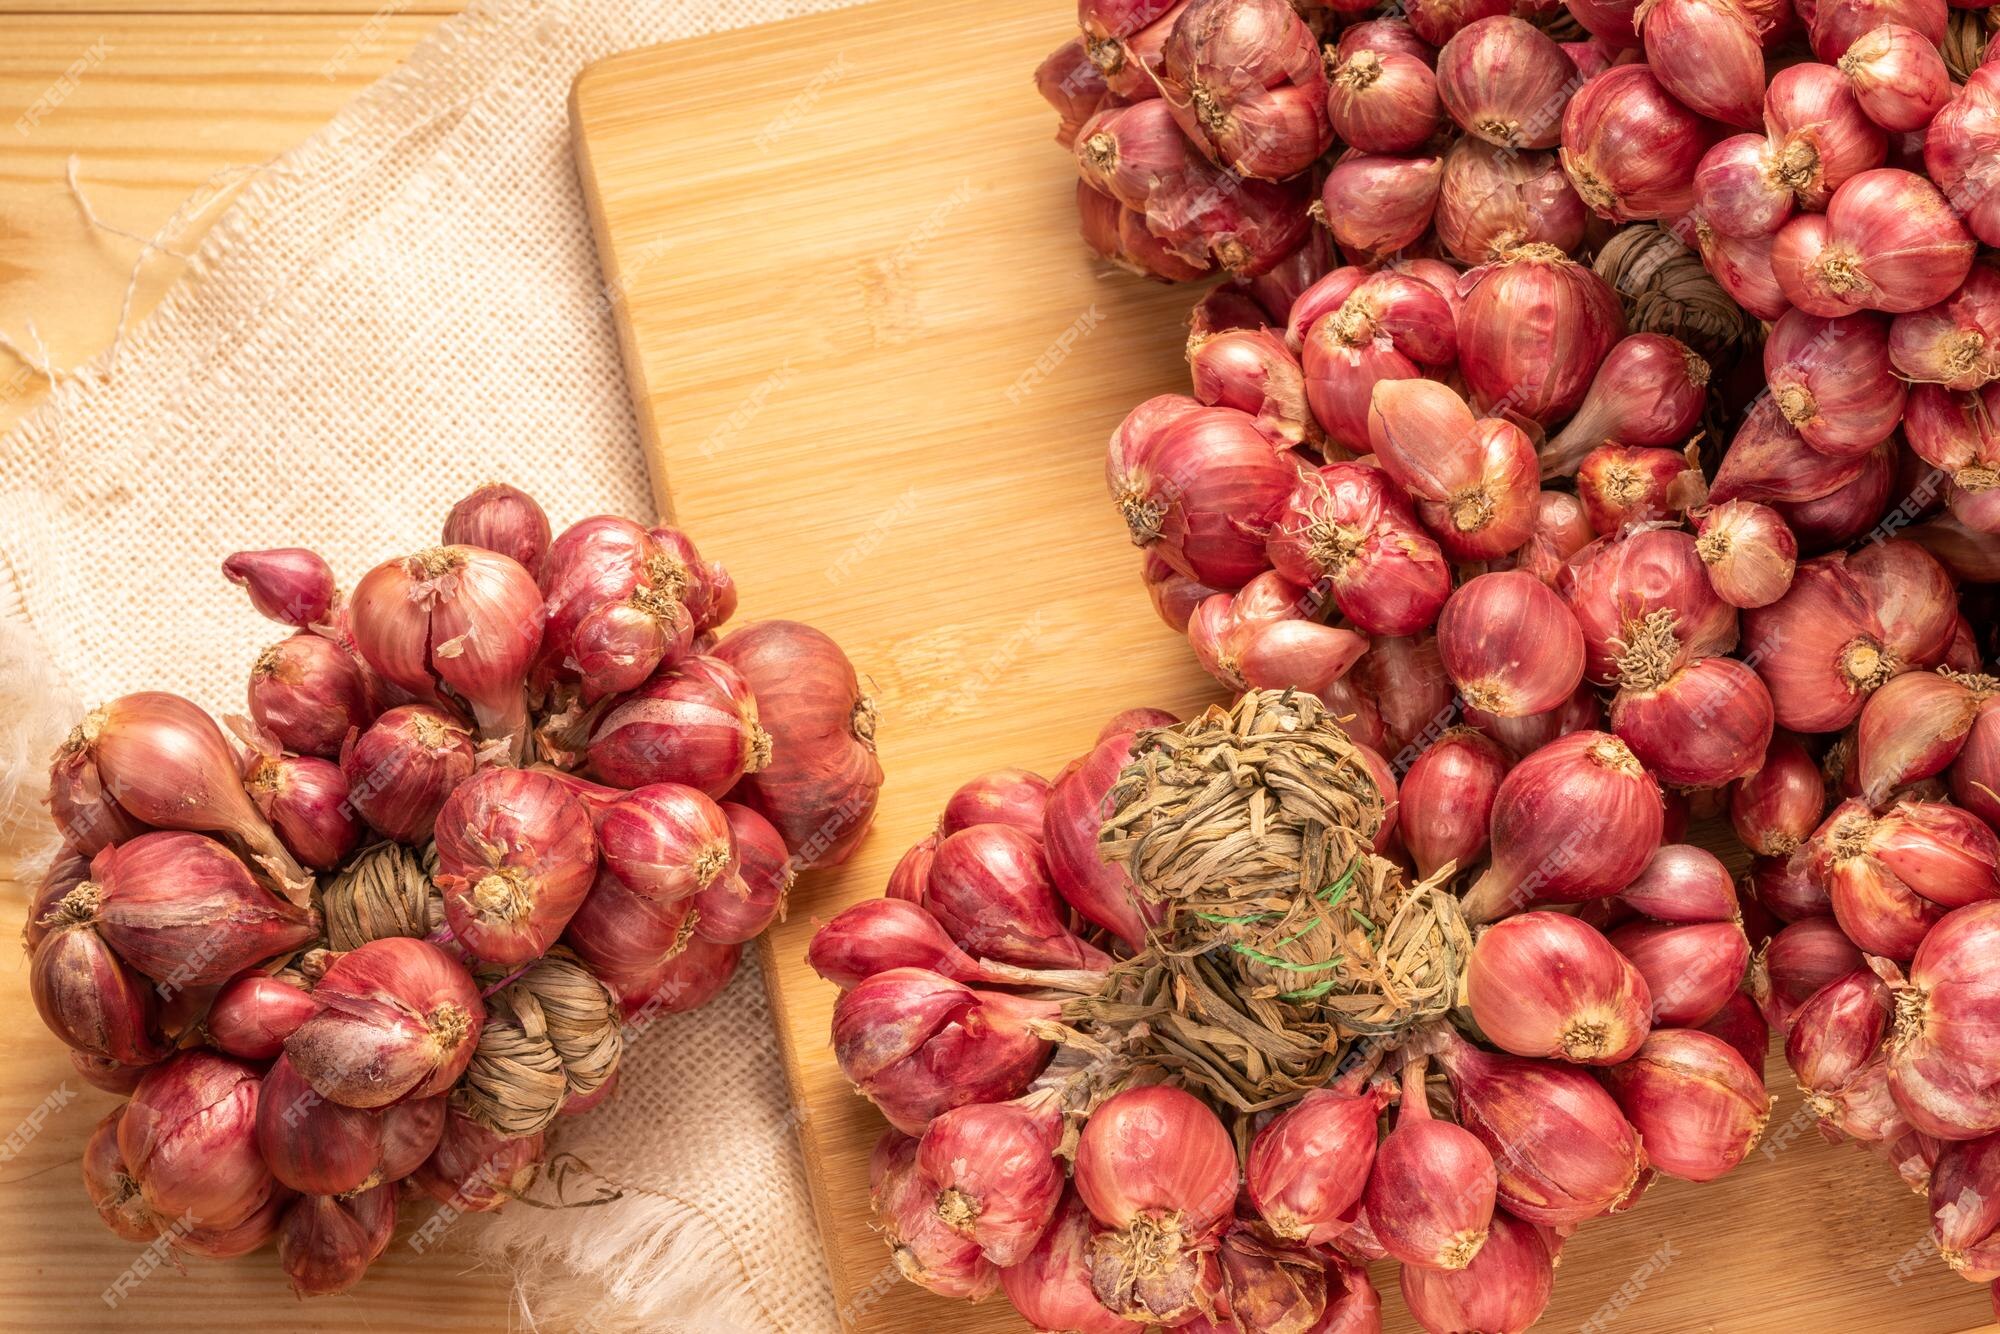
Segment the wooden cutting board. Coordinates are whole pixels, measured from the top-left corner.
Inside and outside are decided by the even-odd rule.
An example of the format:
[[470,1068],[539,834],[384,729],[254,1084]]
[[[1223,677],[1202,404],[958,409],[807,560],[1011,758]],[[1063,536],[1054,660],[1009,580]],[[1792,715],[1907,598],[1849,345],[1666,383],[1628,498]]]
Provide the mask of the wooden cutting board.
[[[898,1279],[868,1221],[866,1159],[883,1123],[838,1073],[827,1038],[834,993],[802,961],[815,922],[880,890],[898,854],[929,828],[949,791],[982,768],[1023,764],[1053,775],[1117,709],[1147,703],[1185,711],[1220,696],[1179,639],[1156,621],[1136,580],[1137,559],[1102,491],[1106,434],[1133,403],[1184,384],[1183,321],[1191,296],[1096,267],[1073,234],[1071,169],[1029,73],[1073,29],[1067,0],[885,0],[861,8],[626,54],[588,69],[574,91],[578,152],[659,501],[736,573],[746,616],[807,618],[844,644],[879,700],[886,787],[877,827],[848,867],[807,877],[788,921],[767,936],[763,954],[842,1318],[856,1331],[1021,1331],[1002,1298],[976,1308],[935,1299]],[[1632,1214],[1590,1227],[1568,1246],[1545,1327],[1629,1331],[1964,1330],[1988,1318],[1987,1295],[1920,1252],[1925,1210],[1878,1161],[1818,1142],[1777,1057],[1771,1151],[1713,1187],[1663,1184]],[[1391,1329],[1413,1329],[1390,1280],[1385,1293]]]

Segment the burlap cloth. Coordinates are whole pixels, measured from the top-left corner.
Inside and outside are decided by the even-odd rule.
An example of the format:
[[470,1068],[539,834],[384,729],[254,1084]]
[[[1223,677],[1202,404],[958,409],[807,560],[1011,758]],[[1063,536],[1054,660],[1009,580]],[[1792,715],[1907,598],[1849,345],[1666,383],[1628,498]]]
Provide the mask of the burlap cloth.
[[[538,495],[558,526],[596,511],[650,517],[649,491],[570,149],[565,97],[582,66],[620,49],[832,7],[838,0],[494,2],[473,4],[312,139],[257,173],[209,233],[177,288],[106,356],[72,374],[0,447],[0,774],[8,800],[0,836],[18,844],[38,815],[38,771],[78,705],[141,687],[179,690],[216,711],[239,710],[254,653],[279,636],[219,574],[219,560],[234,548],[311,545],[350,583],[375,562],[432,539],[450,502],[483,479],[506,478]],[[534,1323],[558,1329],[829,1330],[835,1320],[761,981],[749,960],[727,993],[700,1013],[656,1020],[629,1050],[617,1098],[564,1129],[562,1145],[600,1174],[638,1189],[614,1205],[554,1213],[520,1208],[457,1229],[524,1272]],[[770,91],[748,86],[745,115]],[[11,333],[32,310],[6,313]]]

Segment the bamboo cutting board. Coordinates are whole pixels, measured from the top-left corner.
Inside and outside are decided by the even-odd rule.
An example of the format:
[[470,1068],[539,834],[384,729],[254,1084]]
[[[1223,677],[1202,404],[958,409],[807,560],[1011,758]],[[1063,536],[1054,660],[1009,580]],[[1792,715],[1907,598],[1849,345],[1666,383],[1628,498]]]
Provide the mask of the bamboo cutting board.
[[[1125,410],[1148,395],[1183,387],[1182,324],[1191,296],[1096,269],[1073,234],[1071,168],[1029,78],[1036,61],[1074,29],[1067,0],[885,0],[862,8],[626,54],[587,70],[574,92],[578,153],[659,501],[736,573],[746,616],[807,618],[841,641],[877,694],[887,784],[876,829],[845,869],[810,876],[763,953],[841,1317],[856,1332],[1024,1330],[999,1297],[978,1308],[942,1301],[898,1280],[868,1222],[866,1161],[883,1123],[838,1074],[827,1039],[833,992],[802,961],[815,922],[880,890],[898,854],[929,828],[949,791],[982,768],[1020,764],[1052,774],[1119,708],[1148,703],[1186,711],[1219,696],[1181,640],[1155,620],[1136,581],[1136,557],[1102,491],[1102,444]],[[1566,1250],[1546,1328],[1630,1331],[1967,1330],[1988,1318],[1988,1296],[1919,1250],[1925,1211],[1878,1161],[1818,1142],[1776,1057],[1770,1149],[1718,1185],[1660,1185],[1636,1212],[1588,1227]],[[1413,1330],[1390,1278],[1384,1293],[1390,1329]]]

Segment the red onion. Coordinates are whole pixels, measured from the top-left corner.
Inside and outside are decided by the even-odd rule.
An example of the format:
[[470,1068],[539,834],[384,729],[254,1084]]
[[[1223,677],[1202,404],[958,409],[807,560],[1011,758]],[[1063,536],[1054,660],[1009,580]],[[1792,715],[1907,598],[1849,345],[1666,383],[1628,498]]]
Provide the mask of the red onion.
[[1438,1056],[1457,1095],[1460,1122],[1487,1144],[1499,1169],[1499,1201],[1504,1211],[1554,1228],[1575,1224],[1618,1204],[1633,1188],[1641,1166],[1640,1142],[1609,1094],[1586,1072],[1564,1064],[1486,1053],[1450,1033]]
[[1167,282],[1189,282],[1207,275],[1212,268],[1204,255],[1198,262],[1189,262],[1149,230],[1145,214],[1126,207],[1082,179],[1076,183],[1076,202],[1082,238],[1093,253],[1132,274]]
[[1583,201],[1602,216],[1614,222],[1654,219],[1685,212],[1693,202],[1692,180],[1698,163],[1716,136],[1706,122],[1673,99],[1645,65],[1618,66],[1588,81],[1570,100],[1562,116],[1562,164]]
[[1268,1226],[1282,1239],[1318,1244],[1345,1226],[1342,1221],[1362,1197],[1377,1150],[1377,1120],[1388,1099],[1385,1093],[1375,1088],[1359,1091],[1347,1086],[1357,1081],[1346,1078],[1333,1086],[1312,1090],[1258,1131],[1244,1160],[1248,1197]]
[[256,610],[269,619],[299,628],[328,623],[339,601],[332,570],[317,553],[301,548],[279,548],[237,552],[226,558],[221,569],[230,583],[246,589]]
[[1427,1330],[1482,1331],[1486,1334],[1522,1334],[1539,1320],[1552,1295],[1554,1258],[1544,1230],[1501,1209],[1495,1212],[1488,1241],[1465,1269],[1455,1271],[1404,1265],[1400,1272],[1401,1291],[1407,1306]]
[[1785,1044],[1786,1059],[1807,1097],[1807,1108],[1832,1131],[1875,1142],[1899,1129],[1901,1121],[1888,1092],[1882,1046],[1893,1008],[1887,987],[1864,968],[1828,983],[1799,1006]]
[[998,825],[980,825],[949,836],[939,845],[921,902],[960,945],[974,955],[1025,968],[1060,969],[1103,968],[1109,959],[1069,931],[1043,858],[1040,841],[1017,829]]
[[1806,63],[1791,66],[1773,76],[1765,104],[1765,123],[1772,147],[1772,178],[1776,185],[1791,192],[1800,208],[1814,212],[1824,211],[1837,189],[1860,172],[1882,165],[1886,149],[1886,135],[1866,116],[1847,81],[1829,65]]
[[480,547],[508,557],[524,568],[531,577],[539,577],[543,562],[551,543],[551,526],[541,506],[525,492],[507,483],[493,482],[478,486],[454,505],[445,518],[441,540],[444,544]]
[[1322,187],[1320,201],[1333,237],[1345,251],[1362,258],[1381,258],[1409,248],[1429,229],[1435,212],[1442,179],[1442,158],[1432,155],[1398,156],[1351,153],[1342,156],[1329,172]]
[[1063,1195],[1067,1175],[1054,1153],[1063,1136],[1064,1119],[1052,1093],[1008,1102],[974,1104],[943,1112],[925,1129],[917,1149],[916,1165],[927,1185],[935,1188],[934,1213],[950,1229],[975,1243],[988,1260],[1003,1268],[1023,1260],[1052,1220]]
[[1306,169],[1328,149],[1333,138],[1326,117],[1327,81],[1313,33],[1285,0],[1192,0],[1172,28],[1162,52],[1161,93],[1182,129],[1211,159],[1244,176],[1281,181]]
[[770,761],[773,741],[759,724],[759,707],[742,675],[718,658],[694,655],[655,675],[634,693],[620,698],[594,729],[588,749],[588,768],[595,777],[614,786],[629,788],[664,782],[685,784],[718,798],[746,774],[760,772]]
[[1606,444],[1588,452],[1576,469],[1577,492],[1593,531],[1600,535],[1616,534],[1632,524],[1662,521],[1699,507],[1705,496],[1705,483],[1697,463],[1676,449]]
[[1685,440],[1700,421],[1711,371],[1707,362],[1675,338],[1643,332],[1620,339],[1605,356],[1571,422],[1543,449],[1543,475],[1570,474],[1588,453],[1609,440],[1635,446],[1665,446]]
[[1445,669],[1469,706],[1503,717],[1523,717],[1553,709],[1569,696],[1583,676],[1583,637],[1570,610],[1547,586],[1530,576],[1513,571],[1483,574],[1461,585],[1447,602],[1438,620],[1438,645]]
[[1474,1021],[1491,1042],[1514,1055],[1553,1058],[1587,1065],[1615,1065],[1636,1051],[1650,1028],[1651,997],[1645,978],[1596,929],[1573,917],[1551,912],[1529,912],[1500,921],[1480,935],[1467,969],[1466,992]]
[[389,710],[342,750],[341,767],[349,788],[349,800],[369,826],[385,836],[405,843],[420,844],[430,839],[438,812],[449,794],[472,775],[476,761],[468,729],[444,711],[413,704]]
[[1380,737],[1362,736],[1369,729],[1357,721],[1347,725],[1358,742],[1395,755],[1394,768],[1405,769],[1423,746],[1441,735],[1454,710],[1453,687],[1445,672],[1434,636],[1377,638],[1352,673],[1357,701],[1364,691],[1374,701]]
[[391,936],[368,942],[336,959],[313,989],[315,1012],[285,1043],[285,1055],[319,1094],[348,1107],[377,1108],[405,1097],[427,1098],[446,1092],[463,1072],[475,1049],[485,1010],[474,983],[463,967],[426,941]]
[[1857,717],[1868,695],[1896,674],[1901,668],[1885,641],[1887,633],[1842,556],[1826,556],[1800,564],[1787,594],[1771,606],[1745,612],[1742,641],[1771,693],[1778,725],[1797,732],[1838,731]]
[[539,1131],[523,1137],[503,1137],[454,1109],[447,1116],[440,1140],[429,1158],[411,1175],[411,1181],[435,1200],[459,1212],[486,1212],[498,1209],[527,1190],[537,1177],[544,1150],[544,1134]]
[[1044,842],[1050,876],[1058,893],[1083,919],[1113,933],[1133,952],[1143,948],[1151,928],[1163,918],[1164,906],[1141,899],[1122,864],[1101,860],[1097,850],[1099,832],[1109,813],[1105,801],[1115,780],[1132,757],[1133,734],[1115,733],[1100,739],[1088,754],[1063,770],[1053,782],[1047,806]]
[[1428,878],[1449,862],[1464,870],[1481,860],[1488,844],[1488,824],[1495,795],[1510,763],[1498,744],[1470,729],[1455,728],[1438,738],[1411,762],[1399,788],[1402,839],[1423,877]]
[[1867,854],[1916,894],[1947,909],[2000,897],[2000,875],[1996,875],[1996,863],[2000,863],[2000,839],[1978,816],[1943,802],[1906,800],[1897,803],[1865,830]]
[[1419,526],[1415,510],[1382,468],[1340,462],[1303,474],[1278,516],[1266,550],[1279,575],[1309,588],[1326,579],[1341,613],[1366,633],[1393,636],[1411,635],[1433,623],[1451,588],[1451,572],[1435,542]]
[[672,904],[725,881],[740,869],[728,819],[717,804],[696,789],[677,784],[664,783],[645,786],[624,794],[598,813],[595,820],[599,853],[603,865],[633,893],[658,905]]
[[1111,96],[1102,73],[1090,59],[1085,40],[1080,36],[1072,38],[1047,56],[1035,70],[1036,88],[1061,117],[1056,138],[1064,148],[1072,147],[1078,128],[1107,103]]
[[1898,991],[1896,1030],[1889,1047],[1891,1092],[1914,1129],[1948,1140],[1970,1139],[2000,1130],[2000,1070],[1992,1041],[1995,989],[1992,982],[1992,964],[2000,922],[2000,903],[1988,902],[1960,908],[1938,923],[1918,948],[1910,965],[1907,988]]
[[1962,287],[1939,305],[1896,317],[1889,334],[1888,351],[1895,368],[1910,379],[1961,392],[1976,391],[2000,376],[2000,269],[1989,261],[1976,264]]
[[1376,1238],[1387,1253],[1406,1264],[1448,1270],[1464,1270],[1485,1243],[1494,1212],[1497,1175],[1492,1156],[1478,1138],[1460,1126],[1431,1116],[1424,1080],[1425,1061],[1418,1057],[1406,1066],[1402,1075],[1403,1097],[1395,1128],[1379,1143],[1363,1203]]
[[263,651],[252,668],[247,704],[257,725],[275,737],[286,751],[325,758],[337,756],[349,730],[366,726],[371,718],[367,683],[359,663],[333,641],[319,634],[298,633]]
[[1715,595],[1699,557],[1696,539],[1684,532],[1653,526],[1594,542],[1572,557],[1556,584],[1583,633],[1586,678],[1609,686],[1627,682],[1644,688],[1703,658],[1729,652],[1737,642],[1737,614]]
[[1362,454],[1373,449],[1369,414],[1375,388],[1385,381],[1418,379],[1426,368],[1446,365],[1456,357],[1455,313],[1449,299],[1433,285],[1413,275],[1385,271],[1366,276],[1356,269],[1340,268],[1303,293],[1292,309],[1288,335],[1301,341],[1307,396],[1314,415],[1333,443]]
[[1782,923],[1793,923],[1813,918],[1827,918],[1832,916],[1831,901],[1826,889],[1812,875],[1804,858],[1795,859],[1787,855],[1754,858],[1746,885],[1749,897]]
[[1773,737],[1758,768],[1745,776],[1730,790],[1730,818],[1738,835],[1752,852],[1766,856],[1789,857],[1817,827],[1825,806],[1825,786],[1817,764],[1796,737],[1784,732]]
[[1577,81],[1575,69],[1556,42],[1524,19],[1500,15],[1480,19],[1463,27],[1444,44],[1437,56],[1437,93],[1453,120],[1471,135],[1506,149],[1551,149],[1561,141],[1561,111]]
[[1828,320],[1795,309],[1778,320],[1765,347],[1764,364],[1771,390],[1781,411],[1810,446],[1838,457],[1865,454],[1891,435],[1902,416],[1906,390],[1890,365],[1889,323],[1871,311]]
[[326,1296],[344,1291],[360,1281],[367,1267],[385,1251],[395,1231],[397,1191],[393,1184],[384,1184],[351,1196],[308,1195],[287,1204],[277,1229],[278,1257],[297,1297]]
[[702,937],[719,944],[739,944],[755,938],[782,916],[795,873],[780,835],[763,817],[737,803],[723,803],[722,809],[729,825],[738,860],[737,874],[697,892],[692,901],[694,928]]
[[[1222,1301],[1217,1303],[1219,1320],[1224,1305],[1238,1328],[1301,1332],[1321,1329],[1324,1321],[1343,1317],[1328,1314],[1329,1277],[1326,1263],[1315,1253],[1298,1246],[1274,1242],[1262,1228],[1240,1220],[1227,1227],[1217,1247]],[[1214,1321],[1200,1316],[1188,1328],[1214,1327]]]
[[2000,242],[2000,198],[1993,188],[1991,165],[2000,149],[2000,73],[1990,56],[1995,47],[1989,45],[1989,59],[1969,76],[1963,88],[1938,113],[1925,136],[1924,161],[1927,174],[1962,213],[1972,233],[1989,246]]
[[1509,12],[1505,0],[1418,0],[1407,7],[1409,24],[1419,37],[1434,46],[1442,46],[1454,35],[1468,25],[1483,18]]
[[1945,299],[1962,284],[1970,270],[1976,246],[1937,189],[1922,177],[1890,167],[1857,174],[1837,189],[1825,214],[1797,217],[1776,235],[1772,262],[1781,287],[1793,304],[1817,315],[1842,316],[1864,308],[1896,313],[1920,310]]
[[1794,213],[1800,188],[1808,186],[1818,168],[1818,156],[1809,139],[1799,136],[1783,140],[1764,134],[1739,134],[1719,141],[1705,153],[1697,167],[1693,183],[1694,205],[1702,222],[1720,234],[1734,239],[1751,240],[1773,236]]
[[756,698],[759,723],[772,737],[771,764],[744,777],[731,796],[765,817],[780,832],[800,869],[837,865],[846,860],[871,825],[883,774],[874,747],[875,707],[861,691],[853,667],[834,641],[819,631],[797,622],[774,620],[731,631],[712,652],[745,678]]
[[1989,1283],[2000,1278],[2000,1239],[1993,1235],[2000,1226],[2000,1142],[1989,1135],[1972,1141],[1946,1144],[1939,1151],[1928,1189],[1933,1239],[1945,1264],[1969,1280]]
[[[1993,413],[2000,407],[2000,381],[1972,393],[1954,393],[1933,385],[1918,385],[1910,396],[1904,427],[1913,455],[1950,477],[1944,493],[1947,504],[1961,528],[1970,530],[1969,542],[1984,547],[1983,536],[2000,529],[2000,421]],[[1934,476],[1922,489],[1935,495]]]
[[1194,397],[1205,405],[1226,407],[1250,414],[1273,447],[1284,448],[1316,438],[1319,433],[1308,409],[1302,367],[1280,333],[1261,324],[1257,327],[1191,335],[1187,347]]
[[424,701],[435,700],[441,685],[472,708],[482,740],[503,743],[516,758],[524,754],[529,724],[524,681],[542,644],[543,600],[534,578],[511,558],[474,546],[444,546],[378,565],[356,585],[351,608],[351,627],[357,649],[377,675]]
[[1521,246],[1467,276],[1458,324],[1461,370],[1477,407],[1490,414],[1512,413],[1547,425],[1568,417],[1580,407],[1601,363],[1625,332],[1623,310],[1615,294],[1599,276],[1547,244]]
[[1463,896],[1464,915],[1473,923],[1490,921],[1533,900],[1577,902],[1614,895],[1639,875],[1659,845],[1664,820],[1658,786],[1621,740],[1602,732],[1580,731],[1561,737],[1521,760],[1502,782],[1491,813],[1492,864]]
[[152,691],[123,696],[90,713],[65,741],[55,764],[88,762],[101,789],[129,819],[160,828],[218,833],[230,836],[282,884],[285,894],[302,904],[311,882],[244,791],[229,744],[209,716],[179,696]]
[[1707,567],[1710,585],[1723,602],[1744,609],[1766,606],[1782,597],[1790,586],[1797,564],[1798,542],[1783,518],[1767,506],[1746,500],[1728,500],[1699,514],[1696,553]]
[[[446,915],[456,940],[482,961],[506,965],[525,964],[547,952],[589,890],[597,866],[590,816],[562,783],[539,772],[489,768],[474,775],[448,796],[436,819],[437,886],[442,890]],[[641,799],[633,793],[622,805]],[[623,872],[629,861],[613,867]]]
[[1579,0],[1568,8],[1582,27],[1605,45],[1620,51],[1639,48],[1641,43],[1636,24],[1637,0]]
[[1648,1163],[1661,1173],[1691,1181],[1712,1181],[1744,1161],[1761,1134],[1771,1106],[1760,1076],[1729,1044],[1709,1034],[1688,1029],[1655,1029],[1632,1059],[1605,1072],[1605,1081],[1644,1143]]
[[1019,1314],[1036,1328],[1059,1329],[1080,1334],[1133,1334],[1142,1327],[1113,1314],[1099,1301],[1092,1288],[1088,1257],[1093,1228],[1089,1213],[1073,1189],[1066,1190],[1052,1221],[1027,1255],[1017,1263],[1000,1271],[1000,1286]]
[[1960,806],[1977,814],[1991,825],[2000,826],[2000,706],[1990,702],[1982,706],[1967,737],[1966,743],[1949,771],[1950,794]]
[[1742,129],[1760,125],[1765,88],[1765,65],[1760,33],[1750,14],[1734,0],[1644,0],[1635,14],[1645,47],[1647,63],[1668,92],[1698,114]]
[[1892,132],[1923,130],[1952,97],[1953,86],[1949,71],[1933,40],[1901,23],[1885,23],[1855,38],[1837,64],[1852,86],[1857,101],[1871,120]]
[[318,757],[289,755],[275,756],[247,748],[244,755],[245,785],[259,809],[278,834],[282,843],[302,865],[319,871],[337,867],[357,845],[362,825],[348,796],[347,780],[337,764]]
[[1416,57],[1428,66],[1435,64],[1435,47],[1418,35],[1407,20],[1394,17],[1364,18],[1338,33],[1335,55],[1344,60],[1362,51],[1372,51],[1384,54],[1393,52]]
[[[318,932],[312,913],[266,891],[233,853],[216,841],[193,833],[155,832],[104,850],[91,863],[95,928],[126,962],[159,983],[166,997],[187,988],[215,986],[242,969],[305,946]],[[66,905],[88,896],[82,886],[64,901]]]
[[998,1272],[975,1241],[950,1227],[939,1212],[937,1189],[918,1164],[918,1142],[892,1130],[879,1140],[870,1161],[870,1204],[875,1217],[891,1248],[892,1262],[905,1279],[940,1295],[971,1301],[984,1300],[998,1285]]
[[85,882],[61,900],[43,922],[45,934],[33,951],[29,977],[29,991],[44,1025],[70,1048],[130,1065],[149,1065],[168,1051],[157,1030],[158,994],[135,969],[126,964],[92,925],[99,892],[93,882]]
[[1877,526],[1888,507],[1896,479],[1898,461],[1903,452],[1893,436],[1862,457],[1860,470],[1854,478],[1828,495],[1812,501],[1774,502],[1774,507],[1794,533],[1803,552],[1822,552],[1852,543]]
[[1443,113],[1434,73],[1424,57],[1401,50],[1378,50],[1364,48],[1342,53],[1330,72],[1328,111],[1332,129],[1341,141],[1366,153],[1398,154],[1413,151],[1430,138],[1442,121]]
[[894,968],[922,968],[963,983],[997,986],[1027,986],[1089,991],[1100,989],[1104,976],[1097,972],[1065,972],[1023,969],[971,956],[958,946],[927,910],[914,902],[886,898],[864,900],[847,908],[816,931],[808,949],[807,961],[820,975],[845,990],[872,975]]
[[1110,1311],[1152,1323],[1181,1323],[1200,1308],[1202,1272],[1213,1263],[1211,1251],[1219,1225],[1230,1216],[1239,1172],[1230,1135],[1216,1115],[1189,1093],[1164,1085],[1127,1088],[1098,1106],[1086,1122],[1075,1154],[1074,1177],[1077,1191],[1101,1229],[1093,1239],[1090,1263],[1094,1292]]
[[665,544],[635,522],[614,516],[592,516],[569,526],[550,543],[537,579],[548,612],[537,670],[538,680],[559,676],[580,680],[589,698],[638,686],[661,661],[669,661],[687,650],[697,626],[691,605],[703,576],[683,557],[681,543]]
[[204,1229],[227,1229],[253,1216],[267,1201],[273,1189],[272,1177],[258,1151],[255,1132],[260,1077],[248,1063],[197,1048],[182,1052],[142,1077],[117,1129],[119,1152],[150,1213],[163,1220],[185,1219]]
[[1611,932],[1610,941],[1646,979],[1652,996],[1652,1022],[1659,1027],[1696,1027],[1712,1018],[1743,980],[1751,954],[1742,926],[1734,921],[1708,922],[1680,925],[1641,921],[1629,923]]
[[226,1053],[248,1060],[267,1061],[279,1056],[285,1040],[313,1013],[314,1005],[309,992],[282,977],[249,971],[230,980],[216,994],[203,1025],[209,1041]]
[[1484,264],[1525,245],[1546,244],[1569,251],[1580,243],[1587,214],[1581,201],[1571,188],[1555,153],[1502,149],[1470,135],[1455,142],[1445,155],[1435,220],[1437,235],[1454,257],[1467,264]]
[[1741,912],[1733,881],[1725,865],[1712,853],[1690,844],[1670,843],[1660,846],[1641,873],[1617,896],[1621,902],[1656,922],[1686,924],[1734,922]]
[[914,968],[898,968],[868,976],[836,1001],[833,1020],[835,1054],[845,1075],[899,1128],[916,1135],[940,1112],[972,1103],[1003,1101],[1021,1094],[1048,1060],[1050,1044],[1030,1032],[1025,1020],[1052,1016],[1052,1008],[995,992],[979,992],[934,973]]
[[1754,670],[1734,658],[1710,657],[1696,660],[1660,679],[1630,668],[1620,671],[1624,684],[1610,704],[1611,729],[1658,779],[1670,785],[1714,789],[1754,771],[1761,761],[1773,733],[1774,717],[1770,694]]
[[256,1139],[258,1151],[280,1184],[306,1194],[337,1195],[356,1190],[375,1176],[382,1158],[383,1115],[376,1111],[343,1106],[322,1098],[282,1055],[264,1076],[257,1110]]

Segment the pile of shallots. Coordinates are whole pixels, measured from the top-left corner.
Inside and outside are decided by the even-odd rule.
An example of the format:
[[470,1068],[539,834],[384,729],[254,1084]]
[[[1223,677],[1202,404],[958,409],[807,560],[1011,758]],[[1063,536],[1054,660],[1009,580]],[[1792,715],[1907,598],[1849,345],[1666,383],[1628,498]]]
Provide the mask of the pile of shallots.
[[731,578],[677,530],[598,515],[553,536],[540,506],[512,486],[489,485],[452,509],[440,545],[377,565],[343,599],[324,560],[303,548],[236,553],[223,566],[262,614],[294,629],[256,658],[234,741],[199,707],[171,693],[132,693],[89,713],[54,757],[49,805],[64,844],[33,899],[26,935],[34,1003],[86,1080],[129,1099],[99,1122],[82,1156],[86,1190],[107,1226],[174,1256],[237,1257],[276,1239],[279,1261],[301,1296],[348,1289],[389,1244],[408,1185],[438,1202],[421,1240],[462,1213],[496,1209],[531,1188],[560,1116],[588,1111],[612,1093],[623,1048],[652,1017],[704,1005],[733,975],[743,946],[778,916],[796,869],[839,863],[869,827],[882,774],[872,744],[873,714],[838,646],[810,626],[776,620],[720,633],[737,602]]
[[[1685,815],[1623,743],[1562,703],[1563,726],[1535,720],[1500,736],[1456,726],[1423,751],[1401,786],[1378,755],[1371,759],[1394,820],[1375,846],[1415,875],[1468,867],[1467,920],[1484,921],[1450,1019],[1351,1043],[1334,1078],[1282,1105],[1232,1112],[1149,1061],[1143,1022],[1126,1044],[1079,1022],[1076,1005],[1154,945],[1174,946],[1187,923],[1139,890],[1127,864],[1099,850],[1109,793],[1174,719],[1153,709],[1122,714],[1052,782],[1021,769],[985,773],[952,794],[936,829],[900,861],[882,898],[856,904],[821,926],[808,957],[842,991],[832,1029],[841,1068],[891,1123],[873,1157],[874,1211],[903,1275],[937,1293],[977,1301],[1000,1289],[1034,1328],[1112,1334],[1159,1326],[1253,1334],[1363,1334],[1380,1328],[1379,1301],[1363,1266],[1393,1257],[1407,1305],[1430,1331],[1519,1331],[1533,1324],[1549,1301],[1558,1251],[1581,1223],[1631,1208],[1656,1174],[1708,1182],[1744,1161],[1770,1111],[1762,1075],[1769,1030],[1742,984],[1752,955],[1734,883],[1715,856],[1679,841]],[[1345,942],[1362,953],[1383,937],[1371,930]],[[1312,990],[1262,994],[1267,1006]]]

